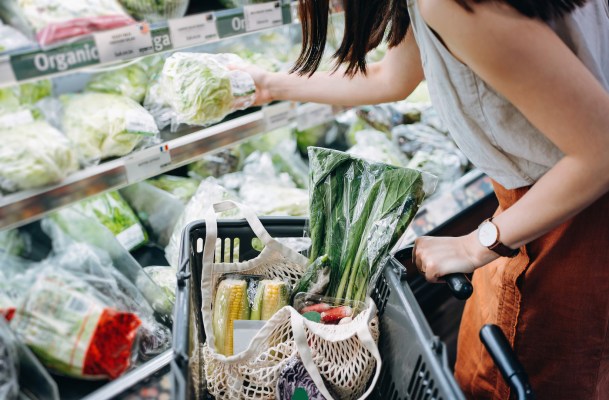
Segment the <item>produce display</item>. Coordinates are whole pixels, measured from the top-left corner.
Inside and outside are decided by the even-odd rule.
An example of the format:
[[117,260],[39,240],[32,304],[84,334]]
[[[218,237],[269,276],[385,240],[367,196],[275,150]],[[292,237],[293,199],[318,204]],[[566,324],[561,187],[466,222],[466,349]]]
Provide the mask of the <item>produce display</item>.
[[173,131],[181,124],[206,126],[221,120],[231,112],[246,108],[253,104],[255,97],[255,85],[253,79],[245,72],[238,70],[230,70],[227,66],[243,64],[243,60],[233,54],[182,53],[178,52],[167,58],[157,81],[149,88],[144,104],[154,117],[159,127],[162,128],[171,125]]
[[147,140],[154,139],[159,131],[152,116],[140,105],[132,99],[123,96],[111,94],[92,92],[67,96],[62,98],[64,108],[61,120],[63,131],[75,146],[81,162],[85,165],[97,163],[102,159],[129,154],[137,146]]
[[126,201],[122,197],[119,193],[115,191],[88,198],[72,206],[77,211],[91,218],[95,218],[113,233],[120,244],[129,251],[136,249],[147,242],[148,238],[147,233],[140,223],[137,217]]
[[88,83],[85,89],[89,91],[122,95],[140,103],[144,100],[148,86],[149,77],[146,67],[142,61],[116,70],[95,74]]
[[0,88],[0,128],[9,128],[31,122],[42,117],[38,102],[50,96],[52,92],[52,84],[50,80],[41,80],[31,83],[26,83],[4,88]]
[[39,187],[59,182],[71,173],[78,169],[77,156],[70,143],[60,132],[44,121],[35,121],[24,125],[20,125],[10,128],[0,129],[0,139],[3,145],[0,151],[0,189],[9,192]]
[[386,134],[378,131],[365,129],[367,130],[358,131],[355,135],[356,144],[348,150],[349,154],[366,159],[370,161],[383,163],[400,167],[404,167],[408,165],[408,158],[387,138]]
[[145,20],[149,22],[154,22],[183,17],[189,4],[189,0],[118,0],[131,16],[139,20]]
[[0,3],[0,14],[4,20],[9,21],[23,32],[32,32],[41,45],[48,45],[56,42],[102,30],[112,29],[134,23],[133,19],[126,13],[117,0],[7,0]]
[[148,183],[175,196],[182,202],[187,203],[195,194],[199,185],[199,181],[191,178],[169,175],[161,175],[148,181]]

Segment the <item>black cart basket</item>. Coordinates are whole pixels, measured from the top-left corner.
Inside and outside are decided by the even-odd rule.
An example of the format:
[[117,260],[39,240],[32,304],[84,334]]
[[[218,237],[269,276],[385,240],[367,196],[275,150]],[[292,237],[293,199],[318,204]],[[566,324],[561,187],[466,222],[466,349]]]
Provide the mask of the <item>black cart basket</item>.
[[[383,359],[382,372],[371,398],[376,399],[448,400],[465,399],[448,365],[445,345],[433,334],[405,278],[404,267],[392,257],[386,264],[375,286],[372,296],[377,305],[380,324],[379,350]],[[205,342],[205,336],[200,311],[202,307],[200,286],[201,278],[203,242],[205,238],[205,222],[193,222],[185,228],[182,239],[173,331],[173,342],[174,358],[172,362],[173,398],[177,400],[187,400],[205,397],[205,387],[201,387],[203,362],[199,360],[197,348]],[[253,258],[259,253],[251,246],[255,235],[245,220],[219,220],[218,225],[218,237],[222,242],[220,258],[225,262],[233,261],[233,249],[238,238],[239,261]],[[497,327],[486,327],[486,338],[492,354],[507,379],[519,381],[523,374],[522,369],[511,355],[511,349]],[[261,222],[272,237],[303,237],[308,221],[303,218],[262,217]],[[525,394],[530,391],[525,382]],[[517,389],[520,398],[533,398],[529,396],[522,397]]]

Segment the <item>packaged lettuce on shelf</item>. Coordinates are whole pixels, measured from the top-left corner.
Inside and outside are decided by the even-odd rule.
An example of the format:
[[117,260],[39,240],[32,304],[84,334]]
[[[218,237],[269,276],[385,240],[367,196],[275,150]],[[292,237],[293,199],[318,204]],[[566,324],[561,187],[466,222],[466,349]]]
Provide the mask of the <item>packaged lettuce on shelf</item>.
[[350,148],[346,153],[374,162],[378,162],[400,167],[406,167],[408,163],[408,159],[391,141],[384,133],[378,131],[366,130],[358,131],[355,135],[356,145]]
[[159,131],[152,116],[141,105],[129,98],[120,95],[90,92],[81,94],[65,95],[61,97],[63,108],[61,123],[64,132],[75,146],[82,164],[87,165],[94,164],[105,158],[127,155],[138,146],[154,143],[158,138]]
[[234,147],[236,148],[223,149],[204,156],[203,158],[188,165],[188,175],[197,179],[203,179],[211,176],[217,178],[226,174],[238,171],[241,165],[242,155],[241,147]]
[[76,154],[67,138],[60,132],[44,121],[36,121],[22,125],[19,125],[9,129],[0,129],[0,140],[2,144],[0,151],[0,189],[9,192],[35,188],[59,182],[71,173],[78,169],[78,163]]
[[147,90],[149,77],[144,65],[140,62],[118,69],[99,73],[92,76],[85,89],[88,91],[104,93],[110,93],[125,96],[139,103],[143,101]]
[[169,125],[174,132],[180,124],[206,126],[220,121],[233,111],[244,109],[252,105],[255,99],[255,84],[250,75],[242,71],[229,69],[227,65],[236,65],[243,64],[243,60],[234,54],[221,54],[187,53],[179,52],[174,54],[167,59],[157,80],[150,86],[144,102],[145,107],[150,111],[161,129]]
[[156,187],[171,194],[184,203],[187,203],[195,194],[199,185],[199,181],[191,178],[164,174],[148,180],[147,182]]
[[75,204],[71,207],[84,215],[96,219],[113,233],[118,241],[126,250],[131,251],[145,244],[148,240],[148,236],[146,231],[129,205],[118,192],[114,191],[105,193],[101,195],[90,197]]
[[131,16],[132,16],[138,20],[144,20],[150,22],[166,21],[168,19],[180,18],[184,16],[189,4],[189,0],[118,0]]
[[44,46],[60,41],[93,33],[93,32],[111,29],[131,24],[135,22],[125,11],[116,0],[3,0],[0,4],[0,14],[4,20],[29,35],[35,36],[39,43]]
[[14,126],[30,122],[36,119],[41,119],[42,115],[38,102],[52,95],[52,84],[50,80],[43,79],[35,82],[22,84],[4,88],[0,88],[0,128],[10,128]]

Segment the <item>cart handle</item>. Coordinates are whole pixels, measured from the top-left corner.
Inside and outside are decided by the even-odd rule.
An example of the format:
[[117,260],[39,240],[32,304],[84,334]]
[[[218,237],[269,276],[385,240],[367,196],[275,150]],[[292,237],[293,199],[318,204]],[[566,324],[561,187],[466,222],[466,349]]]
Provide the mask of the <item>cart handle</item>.
[[522,400],[531,400],[535,398],[527,375],[512,349],[504,333],[497,325],[491,324],[486,324],[481,329],[479,334],[482,342],[501,373],[504,379],[510,386],[517,399]]
[[[462,273],[454,273],[442,277],[442,279],[447,285],[454,297],[461,300],[466,300],[472,295],[473,291],[472,283],[466,275]],[[407,262],[412,259],[412,253],[414,249],[414,245],[412,244],[400,250],[396,255],[402,259]],[[416,265],[412,267],[416,269]]]

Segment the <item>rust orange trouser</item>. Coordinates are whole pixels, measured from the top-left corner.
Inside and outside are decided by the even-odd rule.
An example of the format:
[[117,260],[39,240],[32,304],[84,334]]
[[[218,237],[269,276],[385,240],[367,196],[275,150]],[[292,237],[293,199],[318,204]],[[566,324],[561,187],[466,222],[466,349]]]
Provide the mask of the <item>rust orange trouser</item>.
[[[523,248],[520,255],[512,259],[502,258],[476,271],[473,278],[474,294],[466,305],[459,333],[456,377],[468,399],[510,399],[509,390],[477,336],[484,323],[495,323],[501,327],[525,368],[538,400],[609,399],[609,194],[605,196],[567,222]],[[508,208],[527,192],[528,188],[507,190],[495,183],[494,187],[500,204],[498,213]]]

